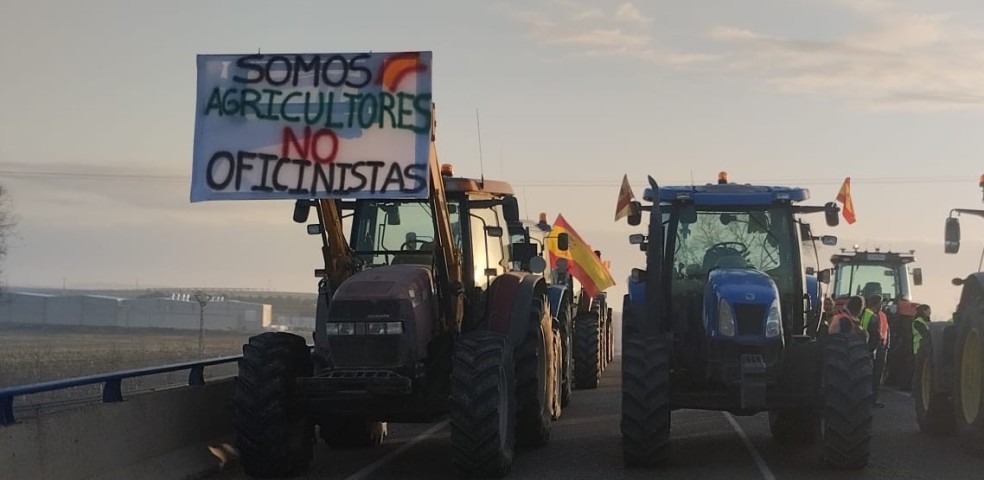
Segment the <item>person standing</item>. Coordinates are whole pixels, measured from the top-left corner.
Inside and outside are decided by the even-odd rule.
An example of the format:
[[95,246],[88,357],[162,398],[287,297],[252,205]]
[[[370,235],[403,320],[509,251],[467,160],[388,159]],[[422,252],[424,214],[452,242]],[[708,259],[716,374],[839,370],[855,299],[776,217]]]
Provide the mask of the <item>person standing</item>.
[[865,307],[865,303],[863,298],[859,296],[851,296],[847,302],[845,308],[835,313],[830,320],[828,331],[829,334],[843,333],[863,333],[867,338],[867,333],[860,327],[860,318]]
[[878,394],[886,362],[886,358],[889,347],[890,334],[887,315],[882,309],[882,295],[874,294],[867,298],[867,308],[862,314],[860,321],[860,327],[868,333],[868,344],[873,356],[873,380],[874,408],[883,408],[884,404],[878,401]]
[[930,336],[929,327],[931,320],[931,309],[929,305],[922,304],[917,307],[915,316],[912,323],[913,347],[913,355],[917,356],[922,344],[923,339],[929,340]]

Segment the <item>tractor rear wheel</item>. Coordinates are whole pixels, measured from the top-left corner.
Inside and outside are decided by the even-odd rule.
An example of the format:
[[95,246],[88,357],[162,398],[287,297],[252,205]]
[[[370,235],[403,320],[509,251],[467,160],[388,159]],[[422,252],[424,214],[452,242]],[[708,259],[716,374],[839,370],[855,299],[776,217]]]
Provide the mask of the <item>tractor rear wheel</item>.
[[239,364],[239,373],[235,383],[233,399],[233,423],[241,464],[248,475],[261,478],[294,476],[305,471],[313,455],[313,424],[297,392],[296,378],[313,374],[308,346],[302,337],[282,332],[269,332],[252,337],[243,348],[243,357]]
[[670,455],[670,382],[669,355],[670,341],[667,334],[647,335],[626,330],[623,335],[622,354],[622,391],[621,430],[625,465],[631,467],[650,467],[666,462]]
[[386,422],[371,421],[363,417],[333,416],[319,424],[319,435],[330,447],[338,449],[371,447],[381,444],[388,434],[388,427]]
[[936,383],[934,355],[932,344],[925,340],[916,356],[915,367],[912,389],[917,422],[921,431],[928,434],[946,434],[953,433],[955,426],[955,420],[952,400],[947,393],[938,393]]
[[953,396],[957,431],[965,451],[974,455],[984,455],[984,312],[978,311],[975,315],[965,317],[958,328],[956,363],[954,379],[955,387]]
[[829,466],[841,469],[860,469],[866,467],[869,461],[873,418],[872,412],[874,399],[872,376],[873,372],[872,356],[862,335],[847,333],[831,333],[824,338],[824,365],[823,376],[825,403],[823,415],[822,461]]
[[607,319],[606,324],[607,326],[606,330],[607,334],[606,345],[606,349],[608,353],[607,362],[610,363],[614,360],[614,354],[615,350],[614,345],[614,335],[613,312],[612,308],[607,308]]
[[571,333],[573,327],[572,320],[572,312],[569,299],[565,297],[558,312],[558,322],[561,328],[560,333],[560,338],[562,347],[561,356],[561,407],[567,407],[572,399],[575,379],[574,374],[573,339]]
[[483,478],[500,478],[508,474],[513,460],[516,419],[516,406],[514,366],[511,348],[506,337],[498,333],[480,331],[461,334],[456,343],[453,357],[450,402],[452,462],[456,471],[463,476]]
[[[547,350],[554,347],[551,341],[548,345],[541,326],[545,315],[550,315],[546,310],[546,295],[538,295],[532,302],[528,320],[529,324],[526,337],[516,352],[516,380],[517,412],[516,443],[520,446],[539,446],[548,443],[550,437],[551,417],[551,405],[553,400],[549,394],[554,388],[547,388],[551,366],[548,362]],[[548,320],[548,325],[553,323]]]
[[596,309],[575,317],[574,326],[575,333],[574,364],[575,384],[577,389],[593,389],[598,387],[601,373],[600,329],[599,315]]

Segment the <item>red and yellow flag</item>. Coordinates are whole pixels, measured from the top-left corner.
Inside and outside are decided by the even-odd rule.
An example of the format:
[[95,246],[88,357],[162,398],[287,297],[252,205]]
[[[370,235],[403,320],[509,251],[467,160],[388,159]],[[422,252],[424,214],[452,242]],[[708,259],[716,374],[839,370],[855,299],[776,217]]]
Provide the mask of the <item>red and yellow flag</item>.
[[855,223],[856,219],[851,193],[850,177],[846,177],[836,198],[837,201],[843,203],[842,212],[843,216],[847,223],[851,224]]
[[[589,296],[594,297],[602,291],[616,284],[615,283],[607,267],[591,248],[566,221],[562,215],[558,215],[547,240],[547,247],[552,268],[556,268],[557,260],[562,257],[568,260],[570,274],[579,281]],[[569,247],[567,251],[559,251],[556,239],[559,233],[567,233],[569,237]]]
[[631,201],[635,198],[626,175],[624,175],[618,196],[616,208],[615,219],[616,223],[620,219],[631,214]]

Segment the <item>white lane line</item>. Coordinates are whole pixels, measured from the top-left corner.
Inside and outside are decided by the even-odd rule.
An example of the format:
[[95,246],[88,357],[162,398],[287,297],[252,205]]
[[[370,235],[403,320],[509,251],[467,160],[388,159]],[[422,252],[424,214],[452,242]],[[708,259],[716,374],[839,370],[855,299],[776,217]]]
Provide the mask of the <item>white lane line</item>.
[[889,391],[896,394],[904,396],[911,397],[913,396],[911,392],[905,392],[897,390],[887,390]]
[[740,438],[749,452],[756,464],[764,480],[776,480],[776,478],[758,451],[756,450],[744,431],[731,414],[727,412],[722,412]]
[[387,464],[400,454],[411,448],[418,443],[429,438],[435,433],[448,425],[451,420],[445,419],[413,438],[385,456],[361,469],[348,477],[344,480],[362,480]]

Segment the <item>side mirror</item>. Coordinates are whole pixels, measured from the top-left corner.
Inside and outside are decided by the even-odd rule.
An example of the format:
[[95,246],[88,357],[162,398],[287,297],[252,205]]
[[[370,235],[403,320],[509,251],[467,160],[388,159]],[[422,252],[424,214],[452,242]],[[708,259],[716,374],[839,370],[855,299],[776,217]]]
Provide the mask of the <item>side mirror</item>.
[[825,206],[825,218],[827,226],[834,227],[839,225],[839,216],[840,210],[835,202],[828,202]]
[[946,219],[945,226],[945,232],[944,251],[948,254],[954,254],[959,251],[960,237],[960,227],[958,218],[954,217],[950,217]]
[[513,196],[508,196],[503,199],[503,215],[506,222],[516,222],[520,221],[518,202],[517,198]]
[[395,226],[401,224],[400,210],[398,205],[392,205],[384,208],[386,224],[389,226]]
[[320,224],[308,224],[307,227],[307,233],[310,235],[320,235],[322,232],[322,228]]
[[645,235],[641,234],[631,234],[629,237],[629,244],[634,245],[641,245],[645,240]]
[[637,226],[641,224],[641,206],[640,202],[636,201],[632,201],[630,204],[630,212],[627,218],[627,223],[631,226]]
[[923,281],[922,274],[922,269],[919,267],[917,267],[912,270],[913,280],[914,285],[918,286],[922,285]]
[[835,236],[829,235],[825,235],[821,237],[821,243],[826,246],[836,246],[839,239]]
[[561,251],[566,251],[570,248],[569,239],[569,234],[565,232],[560,232],[557,237],[557,248]]
[[829,284],[831,279],[831,269],[822,269],[817,274],[817,279],[819,283]]
[[296,223],[304,223],[308,221],[309,213],[313,202],[309,200],[303,199],[299,199],[295,201],[293,216],[293,221]]
[[487,236],[495,238],[501,238],[504,233],[503,228],[499,226],[486,226],[485,231]]

